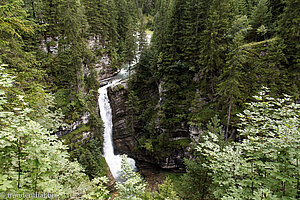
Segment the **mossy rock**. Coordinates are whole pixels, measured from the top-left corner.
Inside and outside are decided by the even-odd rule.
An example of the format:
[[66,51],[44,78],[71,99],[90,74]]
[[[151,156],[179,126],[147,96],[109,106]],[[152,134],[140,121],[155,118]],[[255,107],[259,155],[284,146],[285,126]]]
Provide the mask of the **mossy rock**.
[[124,85],[120,84],[116,85],[115,87],[113,87],[112,91],[117,92],[125,89]]
[[173,141],[170,142],[170,146],[173,146],[171,147],[179,149],[183,148],[184,149],[190,146],[191,140],[188,138],[184,138],[182,139],[181,139]]
[[80,139],[84,136],[82,134],[83,132],[87,132],[91,131],[91,127],[86,125],[83,125],[72,132],[68,134],[61,138],[63,139],[65,144],[70,145],[71,150],[73,146],[71,146],[72,142]]

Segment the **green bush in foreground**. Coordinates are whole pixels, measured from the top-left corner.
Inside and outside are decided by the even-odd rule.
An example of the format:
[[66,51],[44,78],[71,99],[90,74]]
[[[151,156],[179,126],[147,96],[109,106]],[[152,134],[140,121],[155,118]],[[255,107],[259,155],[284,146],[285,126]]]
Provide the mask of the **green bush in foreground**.
[[287,95],[282,99],[274,99],[268,95],[268,90],[264,89],[259,96],[255,96],[257,102],[250,103],[245,111],[238,115],[241,121],[239,124],[239,133],[242,141],[238,143],[229,143],[223,146],[219,144],[219,136],[211,132],[203,136],[204,142],[199,144],[197,150],[209,161],[201,165],[211,171],[212,182],[214,185],[213,195],[218,199],[295,199],[299,197],[297,193],[299,190],[299,161],[300,157],[299,146],[300,141],[299,112],[300,106],[292,102],[291,98]]
[[[0,192],[4,194],[22,194],[49,193],[54,194],[61,199],[68,199],[72,197],[83,197],[94,200],[94,196],[100,197],[101,196],[106,197],[108,192],[103,184],[106,180],[96,179],[89,181],[88,176],[84,174],[81,166],[76,162],[69,161],[69,155],[67,151],[67,146],[62,143],[56,136],[50,134],[50,131],[37,122],[33,120],[29,117],[32,110],[29,108],[27,103],[23,100],[23,96],[8,95],[8,91],[13,85],[13,79],[9,74],[5,73],[4,68],[0,67],[0,75],[0,130]],[[47,120],[59,121],[61,120],[51,117]],[[14,102],[11,98],[15,98]]]

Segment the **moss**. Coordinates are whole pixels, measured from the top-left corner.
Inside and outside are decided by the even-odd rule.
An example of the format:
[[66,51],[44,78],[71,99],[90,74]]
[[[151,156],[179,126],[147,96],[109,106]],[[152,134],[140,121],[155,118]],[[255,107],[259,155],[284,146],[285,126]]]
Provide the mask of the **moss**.
[[69,124],[70,124],[80,119],[80,114],[84,112],[85,106],[83,103],[82,94],[77,94],[72,91],[69,89],[60,89],[56,91],[54,95],[55,97],[55,101],[57,108],[60,108],[62,112],[65,117],[65,122]]
[[54,47],[58,44],[54,41],[51,41],[47,43],[47,46]]
[[180,149],[183,148],[185,149],[186,148],[190,145],[191,142],[189,138],[183,138],[185,139],[181,139],[170,142],[170,146],[174,148]]
[[117,85],[113,88],[114,93],[115,92],[117,92],[122,90],[126,87],[123,86],[125,85],[119,84]]
[[81,127],[77,129],[72,132],[71,133],[71,134],[76,135],[83,132],[87,132],[91,130],[90,126],[84,125],[82,126]]
[[[83,125],[72,132],[68,134],[61,138],[64,140],[64,143],[69,145],[72,150],[74,145],[71,145],[72,144],[74,143],[71,141],[75,141],[82,138],[83,137],[81,133],[86,132],[92,131],[91,130],[90,126],[84,125]],[[76,147],[77,146],[78,148],[78,145],[76,145],[75,144],[75,149]]]
[[153,31],[149,30],[148,28],[146,31],[146,35],[147,34],[152,36],[153,35]]
[[85,172],[90,178],[91,179],[98,177],[105,176],[107,176],[108,171],[107,170],[107,165],[104,157],[102,156],[101,147],[102,146],[99,140],[95,139],[93,139],[75,149],[70,152],[71,159],[75,160],[75,159],[84,167],[85,171]]

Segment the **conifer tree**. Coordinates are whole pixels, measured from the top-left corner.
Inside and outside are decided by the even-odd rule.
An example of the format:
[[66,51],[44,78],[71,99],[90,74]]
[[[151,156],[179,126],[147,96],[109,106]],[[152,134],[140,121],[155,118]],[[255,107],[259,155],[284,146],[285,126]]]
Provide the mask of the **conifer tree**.
[[283,73],[287,76],[290,81],[290,87],[293,88],[291,91],[298,91],[295,95],[298,96],[299,94],[300,82],[299,84],[300,71],[299,73],[300,63],[300,31],[299,33],[300,25],[300,18],[299,14],[300,10],[300,2],[296,0],[286,0],[286,6],[279,22],[279,30],[278,34],[283,40],[283,44],[285,47],[283,51],[287,60],[287,63],[285,69],[283,69]]
[[248,1],[246,0],[233,0],[232,3],[233,7],[233,11],[235,15],[247,15],[248,13]]
[[226,131],[225,140],[228,140],[229,135],[229,128],[231,121],[232,110],[234,110],[235,104],[239,101],[237,100],[242,98],[244,94],[239,89],[243,87],[242,82],[242,78],[244,74],[244,64],[247,58],[243,51],[241,47],[244,43],[244,39],[245,35],[250,28],[247,16],[238,17],[232,24],[230,31],[229,31],[233,38],[233,42],[229,47],[229,53],[227,53],[227,60],[226,64],[223,68],[222,74],[220,76],[220,82],[218,86],[218,93],[221,97],[220,100],[228,103],[226,126]]
[[46,66],[54,78],[55,82],[59,85],[67,85],[74,89],[77,94],[81,92],[84,86],[84,79],[82,69],[84,62],[87,62],[90,53],[88,47],[86,37],[86,33],[88,25],[84,13],[84,9],[78,0],[68,1],[62,1],[58,2],[54,0],[48,0],[43,2],[43,9],[41,19],[43,22],[48,24],[47,28],[43,34],[45,38],[48,49],[48,53],[50,53],[50,46],[57,46],[57,52],[55,52],[50,65]]
[[108,1],[83,1],[85,8],[85,13],[89,25],[89,29],[88,31],[90,36],[94,39],[95,45],[94,50],[97,56],[103,56],[103,54],[107,54],[112,60],[114,62],[113,52],[115,48],[117,48],[118,37],[117,28],[117,11],[115,5],[115,0],[110,0]]
[[117,52],[121,55],[123,62],[127,63],[131,63],[135,58],[135,54],[137,49],[136,39],[137,29],[137,24],[138,16],[137,18],[138,11],[136,6],[134,2],[129,0],[130,1],[124,0],[116,0],[116,6],[118,14],[117,15],[117,31],[119,35],[119,44],[118,46],[119,48]]
[[141,11],[140,9],[139,18],[139,22],[138,39],[138,46],[139,56],[140,54],[147,45],[147,36],[145,31],[146,31],[145,23],[144,20],[143,15]]
[[231,1],[217,0],[212,0],[210,6],[208,16],[206,24],[206,28],[201,38],[200,57],[199,61],[200,69],[199,73],[201,78],[201,85],[203,93],[208,94],[215,94],[216,90],[217,80],[219,75],[222,68],[225,64],[225,53],[227,49],[228,41],[225,36],[228,28],[230,25],[230,21],[232,17],[231,6]]
[[158,0],[156,3],[156,13],[154,17],[154,32],[152,37],[152,41],[153,51],[157,52],[161,52],[162,51],[162,47],[165,45],[167,33],[167,26],[169,22],[169,18],[170,6],[172,1],[170,0]]
[[267,38],[261,36],[265,36],[268,32],[271,26],[270,21],[271,17],[271,13],[269,9],[268,2],[268,0],[260,0],[253,10],[251,16],[251,24],[253,29],[252,30],[249,34],[250,34],[250,37],[256,41],[264,39],[266,39]]
[[269,1],[268,3],[271,16],[270,25],[270,32],[272,32],[272,34],[276,34],[276,29],[278,26],[278,22],[280,18],[280,16],[283,12],[284,8],[285,5],[283,0],[271,0],[273,1]]
[[24,34],[33,34],[34,30],[34,23],[32,23],[26,19],[26,11],[23,7],[23,1],[12,1],[0,3],[0,50],[1,56],[0,54],[0,59],[7,64],[10,64],[10,68],[11,67],[17,68],[19,72],[20,71],[25,68],[28,68],[28,65],[30,65],[30,53],[24,52],[22,48],[23,46],[23,38]]
[[182,12],[182,37],[178,40],[182,40],[181,51],[180,59],[189,66],[190,69],[194,71],[198,71],[199,69],[197,61],[199,58],[199,48],[201,41],[201,34],[205,29],[205,24],[208,12],[209,6],[209,2],[205,1],[199,1],[191,0],[189,1],[185,1]]

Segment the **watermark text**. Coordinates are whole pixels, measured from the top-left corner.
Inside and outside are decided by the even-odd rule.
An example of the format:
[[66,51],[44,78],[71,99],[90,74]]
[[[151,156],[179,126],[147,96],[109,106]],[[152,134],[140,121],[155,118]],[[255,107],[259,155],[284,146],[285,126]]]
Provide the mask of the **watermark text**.
[[58,197],[58,195],[50,193],[45,192],[41,193],[35,192],[37,193],[24,193],[26,192],[20,193],[6,193],[2,192],[1,194],[0,192],[0,199],[8,199],[6,198],[15,199],[23,199],[21,198],[28,199],[32,199],[43,198],[51,198],[49,199],[53,198],[53,199]]

